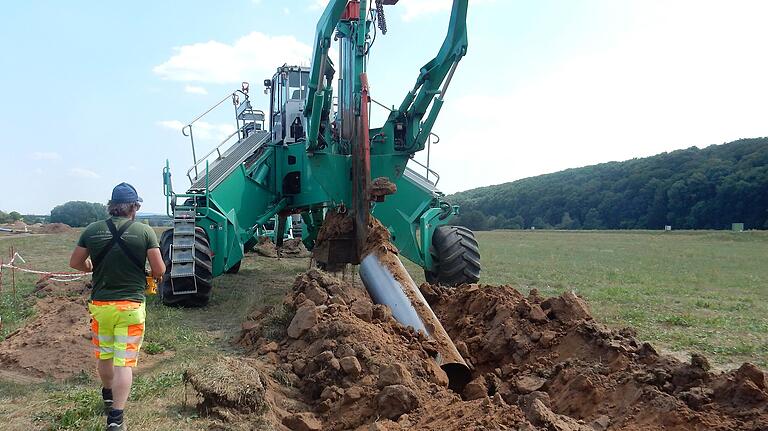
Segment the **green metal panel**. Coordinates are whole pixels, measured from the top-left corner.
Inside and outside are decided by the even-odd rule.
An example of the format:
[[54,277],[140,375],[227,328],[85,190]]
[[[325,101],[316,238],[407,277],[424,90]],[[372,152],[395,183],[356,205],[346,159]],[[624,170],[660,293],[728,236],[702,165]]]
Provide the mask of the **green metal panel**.
[[[346,136],[356,116],[360,117],[362,100],[361,75],[366,69],[368,34],[372,23],[367,20],[368,1],[361,1],[358,20],[339,21],[348,0],[331,0],[318,23],[304,113],[307,118],[306,140],[293,143],[271,142],[253,163],[241,165],[213,188],[177,196],[186,197],[193,196],[197,203],[198,225],[208,233],[213,253],[213,275],[220,275],[243,258],[243,244],[253,242],[259,225],[275,215],[283,217],[290,213],[301,213],[306,225],[305,243],[310,247],[321,223],[324,210],[342,205],[352,207],[351,145],[355,145],[355,136]],[[466,17],[468,0],[454,0],[448,32],[438,55],[421,69],[415,85],[381,127],[370,130],[371,143],[370,166],[372,178],[387,177],[398,185],[398,192],[373,208],[374,215],[391,230],[395,244],[404,256],[427,269],[433,268],[429,251],[432,235],[436,227],[447,223],[456,210],[445,203],[440,194],[403,174],[410,156],[422,149],[442,105],[446,89],[458,62],[467,51]],[[327,52],[334,33],[341,38],[343,80],[340,84],[339,107],[341,114],[334,118],[330,115],[332,104],[332,85],[327,85],[326,78],[335,68]],[[164,189],[167,197],[173,195],[169,171],[164,171]]]

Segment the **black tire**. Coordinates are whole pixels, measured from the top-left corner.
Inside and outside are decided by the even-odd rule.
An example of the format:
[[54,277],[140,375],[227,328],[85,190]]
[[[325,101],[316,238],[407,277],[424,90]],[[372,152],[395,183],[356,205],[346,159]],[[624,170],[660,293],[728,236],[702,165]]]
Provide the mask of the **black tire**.
[[163,260],[166,266],[166,271],[160,284],[159,288],[163,304],[168,306],[183,307],[203,307],[209,303],[212,284],[212,263],[210,247],[206,232],[197,226],[195,238],[195,280],[189,279],[174,279],[174,285],[178,288],[186,289],[187,285],[197,282],[197,293],[191,294],[182,294],[178,295],[173,293],[170,276],[172,264],[171,259],[171,250],[173,239],[173,229],[168,229],[161,235],[160,248]]
[[437,228],[433,234],[431,252],[435,268],[434,272],[425,270],[425,279],[431,284],[438,284],[446,286],[456,286],[468,283],[476,283],[479,279],[481,268],[479,246],[472,231],[462,226],[442,226]]
[[238,261],[235,265],[231,267],[226,271],[224,272],[227,274],[237,274],[239,271],[241,266],[241,262],[243,261]]

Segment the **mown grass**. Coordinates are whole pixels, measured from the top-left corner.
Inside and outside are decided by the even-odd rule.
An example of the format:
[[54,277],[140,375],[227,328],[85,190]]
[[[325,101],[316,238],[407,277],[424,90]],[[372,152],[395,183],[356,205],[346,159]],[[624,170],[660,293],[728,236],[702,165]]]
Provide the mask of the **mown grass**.
[[573,290],[587,298],[596,319],[613,326],[632,326],[638,329],[640,337],[670,349],[701,352],[717,363],[728,365],[750,360],[763,366],[768,365],[768,266],[763,262],[768,253],[768,232],[725,232],[703,231],[681,232],[627,231],[616,232],[562,231],[496,231],[478,233],[483,261],[482,282],[492,284],[514,284],[524,286],[524,290],[535,288],[547,295],[554,295],[566,290]]

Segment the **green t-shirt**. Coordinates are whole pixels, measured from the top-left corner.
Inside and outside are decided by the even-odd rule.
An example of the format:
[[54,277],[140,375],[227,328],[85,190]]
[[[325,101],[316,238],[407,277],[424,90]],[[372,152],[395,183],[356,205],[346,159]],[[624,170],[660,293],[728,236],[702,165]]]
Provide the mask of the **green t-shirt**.
[[[141,302],[145,300],[144,292],[146,285],[146,276],[144,271],[139,269],[121,249],[116,243],[94,270],[92,278],[93,282],[92,300],[127,300]],[[147,250],[154,248],[159,248],[158,240],[154,231],[147,225],[134,222],[121,237],[140,262],[146,262]],[[78,246],[87,248],[92,259],[100,254],[103,248],[110,242],[112,235],[105,220],[92,223],[83,232],[78,242]],[[122,217],[111,217],[118,231],[129,219]]]

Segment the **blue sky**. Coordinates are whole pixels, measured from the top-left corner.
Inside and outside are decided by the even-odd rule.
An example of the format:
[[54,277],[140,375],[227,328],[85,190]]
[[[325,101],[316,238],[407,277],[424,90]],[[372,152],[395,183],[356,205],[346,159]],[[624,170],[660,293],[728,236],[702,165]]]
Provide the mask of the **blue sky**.
[[[433,151],[432,164],[441,174],[440,189],[451,192],[599,162],[628,159],[691,146],[707,146],[741,138],[767,135],[768,61],[764,47],[768,34],[766,2],[755,1],[713,2],[704,1],[556,0],[535,1],[470,0],[469,53],[460,65],[435,130],[443,138]],[[106,201],[113,186],[123,180],[135,185],[145,200],[144,212],[164,212],[160,173],[166,159],[170,159],[177,190],[185,187],[184,173],[191,163],[190,145],[177,129],[245,81],[251,82],[256,103],[267,110],[260,83],[284,62],[309,63],[310,45],[323,0],[175,1],[95,2],[97,1],[6,1],[0,20],[0,159],[0,209],[47,214],[53,206],[71,200]],[[387,105],[398,104],[416,78],[419,68],[436,53],[448,23],[448,0],[401,0],[397,6],[386,8],[390,33],[377,40],[369,67],[372,96]],[[228,105],[199,127],[199,152],[204,152],[233,127]]]

